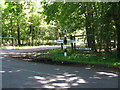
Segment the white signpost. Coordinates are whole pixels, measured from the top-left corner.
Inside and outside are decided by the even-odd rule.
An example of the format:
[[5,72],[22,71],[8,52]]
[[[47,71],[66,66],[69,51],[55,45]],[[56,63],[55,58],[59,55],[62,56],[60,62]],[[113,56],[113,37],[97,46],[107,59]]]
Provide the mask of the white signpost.
[[64,31],[64,35],[63,40],[56,40],[57,43],[64,43],[64,56],[67,56],[67,49],[65,48],[67,48],[66,44],[69,43],[75,43],[75,40],[67,40],[67,30],[65,29]]

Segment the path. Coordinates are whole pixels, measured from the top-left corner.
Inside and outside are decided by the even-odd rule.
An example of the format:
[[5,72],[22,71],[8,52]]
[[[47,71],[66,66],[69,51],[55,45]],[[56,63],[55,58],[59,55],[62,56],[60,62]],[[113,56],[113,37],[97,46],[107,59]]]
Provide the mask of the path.
[[24,49],[14,50],[0,50],[0,51],[4,53],[17,52],[17,53],[22,52],[28,52],[35,51],[44,50],[53,49],[60,48],[60,46],[38,46],[40,47],[36,46],[38,47],[21,47]]

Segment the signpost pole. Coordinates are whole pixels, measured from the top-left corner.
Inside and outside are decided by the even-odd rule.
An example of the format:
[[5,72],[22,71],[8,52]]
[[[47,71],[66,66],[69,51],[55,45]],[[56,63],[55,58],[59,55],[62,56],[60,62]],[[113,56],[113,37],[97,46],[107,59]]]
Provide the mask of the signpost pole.
[[64,48],[64,56],[67,56],[67,48],[66,50],[67,46],[66,48],[67,40],[67,30],[65,28],[64,33],[64,45],[65,43]]
[[[64,37],[61,37],[62,40],[58,40],[57,39],[57,43],[61,43],[61,49],[63,46],[64,52],[64,56],[67,56],[67,43],[72,43],[72,48],[73,46],[74,48],[73,43],[75,43],[75,40],[70,39],[72,40],[67,40],[67,30],[65,28],[64,33]],[[59,37],[59,39],[60,39],[60,38]],[[62,39],[62,38],[63,38],[64,39]],[[64,44],[63,45],[63,43],[64,43]]]
[[[74,50],[73,47],[73,42],[71,42],[71,44],[72,52]],[[70,39],[73,40],[73,36],[71,35],[70,34]]]

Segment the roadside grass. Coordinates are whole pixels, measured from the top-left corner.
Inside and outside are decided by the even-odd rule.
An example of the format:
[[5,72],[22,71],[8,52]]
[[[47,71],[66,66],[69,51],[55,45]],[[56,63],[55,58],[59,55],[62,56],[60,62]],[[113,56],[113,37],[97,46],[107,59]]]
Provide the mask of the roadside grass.
[[47,53],[44,57],[52,59],[54,61],[60,61],[71,62],[80,63],[89,64],[93,64],[104,65],[110,67],[110,66],[120,68],[120,64],[119,59],[118,59],[116,54],[115,52],[111,54],[105,54],[107,55],[103,54],[97,53],[90,52],[92,53],[85,53],[80,51],[76,52],[72,52],[69,48],[68,51],[68,55],[66,57],[62,54],[64,53],[63,50],[59,49],[54,49],[56,50],[50,50],[49,49],[48,54]]
[[4,47],[0,47],[0,50],[18,50],[23,48],[10,48]]
[[0,47],[0,50],[7,50],[7,48],[5,47]]

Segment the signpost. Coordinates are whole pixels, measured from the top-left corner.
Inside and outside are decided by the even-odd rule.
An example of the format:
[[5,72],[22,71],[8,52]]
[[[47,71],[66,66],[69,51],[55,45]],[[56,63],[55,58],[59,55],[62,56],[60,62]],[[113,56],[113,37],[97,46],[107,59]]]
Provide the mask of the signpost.
[[75,43],[75,40],[67,40],[67,30],[65,28],[64,32],[64,36],[63,39],[65,40],[58,40],[55,42],[60,43],[64,43],[64,48],[63,46],[64,50],[64,56],[67,56],[67,45],[66,47],[67,43]]
[[65,43],[64,48],[64,56],[67,56],[67,48],[66,50],[67,46],[66,48],[67,40],[67,30],[65,28],[64,33],[64,45]]
[[[67,40],[67,43],[75,43],[75,40]],[[57,43],[64,43],[64,40],[56,40]]]
[[[70,39],[72,40],[67,40],[67,30],[65,28],[64,33],[64,37],[59,37],[59,40],[56,40],[57,43],[61,43],[63,46],[64,52],[64,56],[67,56],[67,43],[71,43],[72,50],[76,49],[77,50],[86,50],[91,51],[91,48],[76,48],[76,47],[75,43],[76,45],[75,36],[70,35]],[[81,36],[85,36],[83,35],[78,35]],[[73,44],[74,42],[74,46]]]

